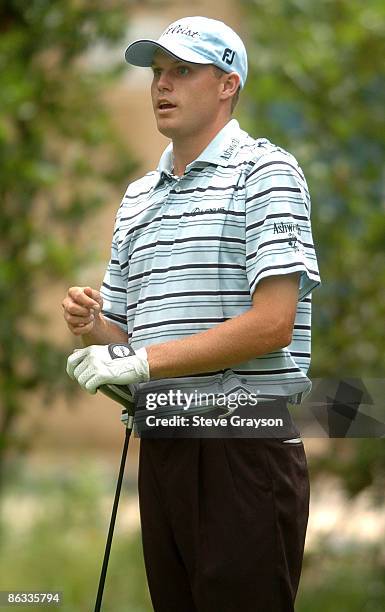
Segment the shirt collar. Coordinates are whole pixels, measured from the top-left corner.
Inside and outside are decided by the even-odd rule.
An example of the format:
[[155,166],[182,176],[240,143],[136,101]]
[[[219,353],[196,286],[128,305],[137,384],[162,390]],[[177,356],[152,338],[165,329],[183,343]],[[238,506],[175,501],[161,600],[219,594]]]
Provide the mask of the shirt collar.
[[237,120],[232,119],[221,129],[196,160],[187,165],[187,169],[194,164],[198,162],[205,162],[227,167],[230,160],[235,154],[238,149],[241,139],[242,131]]
[[164,173],[168,175],[172,175],[173,165],[173,154],[172,143],[169,144],[164,151],[160,158],[157,170],[160,174]]
[[[199,156],[186,166],[186,171],[198,163],[214,164],[226,167],[231,159],[235,154],[238,149],[241,139],[242,131],[237,120],[232,119],[222,128]],[[160,159],[157,169],[161,177],[163,173],[171,177],[173,168],[173,150],[171,142],[164,151]]]

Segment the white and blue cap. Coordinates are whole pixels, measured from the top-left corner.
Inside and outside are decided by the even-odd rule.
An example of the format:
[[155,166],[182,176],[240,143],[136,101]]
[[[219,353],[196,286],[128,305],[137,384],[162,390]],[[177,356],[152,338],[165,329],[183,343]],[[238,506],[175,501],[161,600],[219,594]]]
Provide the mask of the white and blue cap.
[[183,61],[200,64],[213,64],[228,73],[235,72],[240,76],[240,85],[243,89],[247,76],[247,55],[245,47],[240,37],[228,26],[221,21],[199,16],[183,18],[174,22],[166,28],[158,40],[146,39],[136,40],[128,46],[125,52],[125,59],[129,64],[145,67],[151,66],[154,54],[159,49]]

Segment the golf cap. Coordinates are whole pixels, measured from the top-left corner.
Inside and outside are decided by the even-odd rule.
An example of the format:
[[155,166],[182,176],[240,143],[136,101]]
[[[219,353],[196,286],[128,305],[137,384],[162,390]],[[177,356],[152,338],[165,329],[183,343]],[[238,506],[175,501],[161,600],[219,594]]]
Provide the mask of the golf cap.
[[240,85],[243,89],[247,75],[247,55],[245,47],[240,37],[228,26],[220,21],[200,16],[181,18],[168,26],[158,40],[146,39],[136,40],[128,46],[125,52],[125,58],[128,63],[137,66],[147,67],[151,66],[155,52],[159,49],[183,61],[200,64],[212,64],[220,68],[227,73],[236,72],[240,77]]

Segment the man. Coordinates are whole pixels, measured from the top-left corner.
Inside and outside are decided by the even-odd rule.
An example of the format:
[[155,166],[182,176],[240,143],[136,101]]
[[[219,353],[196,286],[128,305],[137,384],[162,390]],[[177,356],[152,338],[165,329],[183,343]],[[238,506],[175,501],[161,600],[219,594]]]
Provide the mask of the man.
[[[201,17],[191,17],[172,23],[157,41],[145,39],[133,42],[126,50],[126,59],[130,64],[153,67],[151,95],[158,130],[171,139],[156,169],[128,186],[116,219],[110,260],[100,292],[90,287],[71,287],[63,303],[65,320],[73,334],[81,336],[86,347],[69,356],[67,372],[92,394],[103,384],[133,384],[137,408],[146,414],[150,396],[162,414],[244,414],[248,417],[281,415],[276,427],[250,429],[249,417],[239,437],[226,434],[207,439],[201,426],[199,438],[191,434],[191,420],[167,437],[167,427],[142,437],[139,470],[139,492],[145,564],[155,612],[293,612],[300,575],[308,516],[309,484],[304,445],[287,409],[287,401],[298,404],[309,389],[311,290],[320,283],[310,224],[310,199],[305,179],[294,157],[265,139],[253,140],[230,116],[247,77],[247,54],[241,39],[225,23]],[[129,341],[136,354],[130,357],[123,346]],[[240,399],[235,411],[228,398]],[[202,407],[198,397],[211,397]]]

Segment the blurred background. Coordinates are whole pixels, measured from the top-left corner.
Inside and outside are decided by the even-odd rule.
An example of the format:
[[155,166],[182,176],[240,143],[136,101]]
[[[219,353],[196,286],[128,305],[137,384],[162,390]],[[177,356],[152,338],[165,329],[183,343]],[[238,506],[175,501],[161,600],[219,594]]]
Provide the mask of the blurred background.
[[[157,37],[170,22],[182,16],[201,15],[221,19],[235,29],[247,44],[250,66],[248,81],[234,115],[253,137],[265,137],[294,154],[305,172],[312,197],[312,223],[324,287],[314,292],[312,378],[384,378],[385,245],[385,4],[380,0],[363,3],[356,0],[125,0],[3,0],[0,6],[0,438],[1,551],[0,590],[62,590],[65,612],[93,609],[124,434],[118,405],[105,398],[84,396],[65,375],[65,361],[75,344],[62,319],[61,302],[69,285],[100,285],[108,257],[115,214],[127,184],[155,166],[168,141],[156,131],[149,95],[151,70],[127,67],[122,56],[128,43],[138,37]],[[385,451],[384,438],[329,439],[305,438],[312,487],[311,508],[303,571],[297,603],[297,612],[379,612],[385,610]],[[151,612],[143,566],[136,489],[138,440],[131,443],[105,593],[105,612]]]

